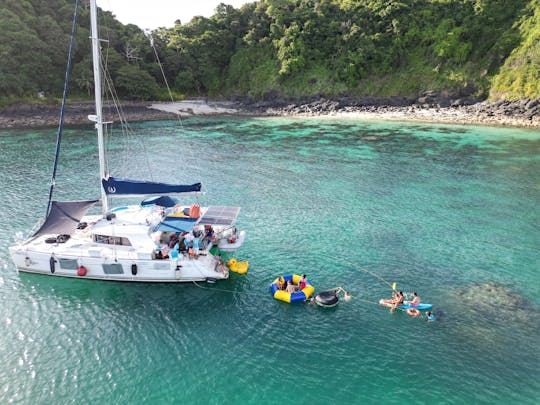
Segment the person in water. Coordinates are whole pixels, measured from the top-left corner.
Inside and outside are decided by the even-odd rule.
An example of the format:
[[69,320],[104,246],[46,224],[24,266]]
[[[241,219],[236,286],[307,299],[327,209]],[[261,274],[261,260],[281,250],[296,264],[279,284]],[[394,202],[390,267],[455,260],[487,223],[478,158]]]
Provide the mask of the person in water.
[[352,299],[352,295],[347,291],[341,287],[339,287],[333,290],[333,291],[336,296],[338,296],[339,293],[343,292],[344,295],[343,298],[346,301],[350,301],[348,300]]
[[435,316],[431,311],[427,311],[425,314],[428,322],[433,321],[437,320],[436,319]]

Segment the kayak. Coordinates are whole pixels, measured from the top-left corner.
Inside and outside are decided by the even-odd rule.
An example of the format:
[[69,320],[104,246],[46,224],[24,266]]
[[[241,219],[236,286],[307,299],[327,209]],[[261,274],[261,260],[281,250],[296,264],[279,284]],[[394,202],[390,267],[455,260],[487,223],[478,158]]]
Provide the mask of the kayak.
[[420,305],[416,305],[404,304],[397,307],[400,309],[405,309],[414,308],[420,310],[429,310],[431,309],[433,305],[432,304],[422,303],[418,304]]
[[[421,303],[418,305],[414,306],[407,303],[405,303],[401,305],[396,308],[402,309],[406,309],[413,308],[417,309],[421,311],[425,310],[429,310],[434,306],[431,304],[425,303]],[[386,307],[393,307],[393,304],[384,299],[380,299],[382,300],[379,300],[379,304]]]

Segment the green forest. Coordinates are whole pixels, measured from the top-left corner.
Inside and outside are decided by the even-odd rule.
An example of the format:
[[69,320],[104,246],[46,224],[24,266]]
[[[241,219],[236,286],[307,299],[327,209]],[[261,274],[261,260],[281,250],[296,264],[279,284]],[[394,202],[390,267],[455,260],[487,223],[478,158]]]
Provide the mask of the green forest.
[[[204,96],[218,98],[249,97],[255,100],[272,97],[337,96],[416,96],[432,89],[449,95],[468,96],[494,101],[540,97],[540,0],[261,0],[237,8],[221,3],[210,18],[199,17],[148,33],[133,25],[123,25],[109,12],[100,12],[100,30],[103,41],[102,49],[111,82],[122,99],[146,100],[167,98],[166,84],[155,54],[159,57],[167,82],[177,97]],[[0,98],[3,103],[35,99],[39,91],[48,99],[58,98],[62,92],[75,0],[1,0],[0,10]],[[93,92],[88,1],[80,1],[70,88],[71,98],[89,99]],[[148,34],[153,38],[153,49]]]

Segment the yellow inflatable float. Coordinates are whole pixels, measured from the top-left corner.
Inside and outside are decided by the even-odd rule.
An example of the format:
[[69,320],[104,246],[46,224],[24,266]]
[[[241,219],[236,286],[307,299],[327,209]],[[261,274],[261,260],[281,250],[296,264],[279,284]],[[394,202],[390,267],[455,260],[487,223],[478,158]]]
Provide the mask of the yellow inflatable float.
[[235,259],[236,258],[231,258],[228,262],[229,270],[239,274],[243,274],[247,273],[249,265],[249,261],[240,262]]

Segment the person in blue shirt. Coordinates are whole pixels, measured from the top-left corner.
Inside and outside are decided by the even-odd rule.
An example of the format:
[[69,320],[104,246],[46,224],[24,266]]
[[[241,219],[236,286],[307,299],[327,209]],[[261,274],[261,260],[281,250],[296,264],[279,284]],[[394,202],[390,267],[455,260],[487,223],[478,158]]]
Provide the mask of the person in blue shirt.
[[425,314],[428,322],[432,321],[436,321],[434,320],[436,319],[434,314],[431,313],[433,312],[427,311]]

